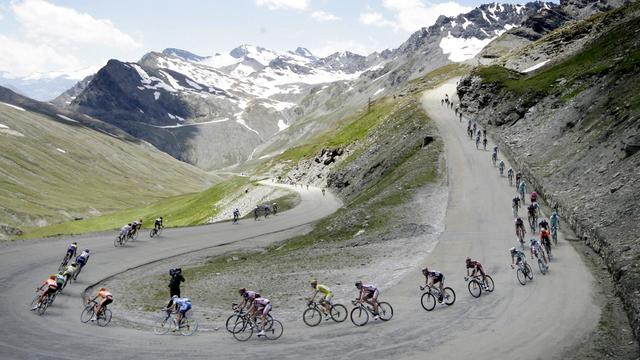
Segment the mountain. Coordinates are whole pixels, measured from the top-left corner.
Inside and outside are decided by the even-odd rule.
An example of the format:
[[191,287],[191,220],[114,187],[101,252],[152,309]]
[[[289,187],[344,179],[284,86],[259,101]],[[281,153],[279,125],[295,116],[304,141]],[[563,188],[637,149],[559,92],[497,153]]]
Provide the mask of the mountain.
[[83,115],[58,109],[51,105],[26,98],[6,88],[0,87],[0,198],[0,237],[12,228],[24,226],[37,226],[96,215],[134,206],[143,206],[165,197],[203,190],[217,179],[195,167],[176,160],[147,143],[134,138],[115,127]]
[[301,46],[294,51],[280,52],[253,45],[240,45],[226,54],[203,56],[179,49],[171,48],[146,54],[136,64],[112,60],[86,84],[80,84],[55,101],[59,104],[65,104],[71,110],[85,113],[119,127],[133,136],[146,140],[175,157],[205,169],[221,168],[271,156],[299,143],[316,132],[329,127],[343,114],[363,105],[371,98],[392,94],[399,86],[440,66],[473,59],[484,46],[505,32],[522,24],[532,14],[556,7],[553,3],[533,2],[524,5],[496,4],[483,5],[467,13],[452,17],[441,16],[434,25],[418,31],[396,49],[373,53],[365,56],[346,51],[319,58]]
[[19,93],[39,101],[48,101],[52,100],[72,87],[80,80],[85,78],[99,69],[90,67],[73,72],[66,73],[58,72],[34,73],[27,76],[14,76],[6,72],[0,72],[0,86],[11,89]]

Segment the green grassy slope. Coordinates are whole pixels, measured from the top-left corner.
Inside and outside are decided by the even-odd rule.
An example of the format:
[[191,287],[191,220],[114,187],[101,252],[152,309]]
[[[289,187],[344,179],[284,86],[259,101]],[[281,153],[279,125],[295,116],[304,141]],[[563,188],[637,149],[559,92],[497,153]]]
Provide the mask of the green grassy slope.
[[86,217],[151,203],[163,198],[203,190],[215,182],[216,178],[194,167],[179,161],[145,143],[134,143],[70,122],[56,121],[46,116],[28,111],[21,111],[0,103],[0,123],[5,131],[0,133],[0,223],[18,227],[26,225],[44,225],[72,219],[76,217]]

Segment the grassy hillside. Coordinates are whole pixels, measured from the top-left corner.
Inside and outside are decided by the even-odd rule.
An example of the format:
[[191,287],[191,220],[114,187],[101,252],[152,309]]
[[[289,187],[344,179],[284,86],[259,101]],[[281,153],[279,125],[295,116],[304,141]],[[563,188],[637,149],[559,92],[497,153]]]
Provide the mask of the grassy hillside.
[[170,196],[201,191],[216,182],[216,178],[194,167],[179,161],[145,143],[136,143],[123,140],[110,134],[87,128],[74,122],[22,110],[0,103],[0,223],[15,227],[38,226],[108,213],[125,208],[149,204]]

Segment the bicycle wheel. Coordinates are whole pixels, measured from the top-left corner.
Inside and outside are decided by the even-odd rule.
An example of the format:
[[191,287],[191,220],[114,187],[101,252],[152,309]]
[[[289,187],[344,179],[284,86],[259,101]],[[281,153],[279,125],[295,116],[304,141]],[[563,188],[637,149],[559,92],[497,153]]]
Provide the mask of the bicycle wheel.
[[232,332],[234,338],[239,341],[247,341],[253,335],[254,325],[248,321],[244,322],[238,322],[236,323]]
[[274,319],[270,330],[265,330],[265,337],[269,340],[276,340],[282,336],[283,332],[283,326],[281,322],[277,320],[275,320]]
[[517,274],[517,278],[521,285],[525,285],[527,280],[527,276],[524,273],[521,268],[518,268],[516,274]]
[[198,321],[192,318],[184,318],[181,325],[180,326],[180,333],[184,336],[190,336],[194,334],[196,332],[198,328]]
[[59,266],[58,269],[58,271],[60,271],[64,270],[67,265],[67,264],[68,263],[63,260]]
[[380,319],[384,321],[386,321],[390,320],[393,316],[393,309],[391,305],[389,303],[385,302],[379,302],[378,305],[378,314]]
[[430,292],[426,292],[422,295],[421,300],[422,307],[427,311],[430,311],[434,309],[436,305],[436,300],[434,296]]
[[30,309],[33,309],[37,304],[39,298],[39,294],[36,292],[36,293],[30,304]]
[[350,314],[350,317],[353,324],[357,326],[362,326],[366,325],[369,319],[369,316],[367,311],[364,307],[360,306],[356,306],[358,307],[353,308]]
[[114,247],[122,246],[121,245],[120,237],[116,237],[114,241]]
[[529,279],[529,280],[533,280],[533,272],[529,264],[527,264],[525,265],[527,272],[527,274],[526,274]]
[[311,327],[313,327],[319,325],[322,319],[322,314],[318,309],[314,308],[307,308],[303,313],[303,320],[305,324]]
[[475,298],[481,297],[482,289],[479,282],[476,279],[469,281],[468,286],[469,293]]
[[90,304],[85,307],[81,314],[81,318],[80,319],[82,323],[86,323],[90,321],[93,316],[94,313],[92,304]]
[[545,275],[546,271],[545,266],[542,260],[540,259],[537,260],[537,261],[540,272],[544,275]]
[[557,230],[552,232],[552,236],[554,243],[554,245],[557,245],[558,239],[557,234]]
[[39,315],[43,315],[46,311],[49,305],[49,296],[42,301],[36,310],[37,314]]
[[226,322],[226,330],[232,333],[237,323],[244,323],[245,319],[240,315],[236,314],[232,314],[234,315],[229,316]]
[[455,293],[453,289],[449,287],[445,287],[443,290],[443,302],[447,305],[449,306],[454,304],[456,299],[456,297]]
[[331,308],[331,318],[336,322],[342,322],[346,320],[348,313],[347,309],[344,305],[340,304],[334,304]]
[[97,321],[98,326],[103,327],[104,327],[109,324],[112,318],[112,314],[111,310],[107,309],[104,309],[101,314],[97,317]]
[[154,228],[150,230],[150,238],[153,238],[156,234],[156,229]]
[[485,286],[485,290],[488,292],[493,292],[495,287],[493,279],[488,275],[485,275],[485,281],[484,279]]
[[166,316],[166,314],[163,314],[158,317],[158,319],[154,322],[153,331],[156,335],[163,335],[167,333],[171,330],[172,320],[171,322],[171,317]]

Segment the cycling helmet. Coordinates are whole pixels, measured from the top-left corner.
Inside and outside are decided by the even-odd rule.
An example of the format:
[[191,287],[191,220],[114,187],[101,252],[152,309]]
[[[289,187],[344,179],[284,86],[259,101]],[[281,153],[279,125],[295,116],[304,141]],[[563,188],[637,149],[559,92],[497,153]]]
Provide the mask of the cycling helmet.
[[312,280],[310,284],[314,287],[317,286],[318,283],[317,280]]
[[424,275],[426,276],[427,275],[429,271],[428,272],[428,268],[424,267],[426,268],[422,269],[423,276]]
[[128,226],[131,226],[133,224],[129,223],[128,222]]
[[74,267],[78,265],[76,264],[78,263],[74,262],[70,265],[73,266],[74,266]]
[[56,279],[56,275],[53,275],[53,274],[49,276],[49,279],[54,280]]
[[104,287],[102,287],[98,290],[101,291],[105,291],[108,290]]
[[163,218],[161,215],[160,219],[162,220]]
[[513,247],[508,250],[512,253],[515,253],[516,252],[516,248],[514,247]]
[[178,295],[173,295],[171,298],[172,300],[178,298]]
[[240,295],[244,295],[246,292],[246,288],[241,288],[240,290],[239,288],[239,293]]
[[84,249],[85,252],[89,253],[91,251],[88,249]]
[[77,242],[73,242],[72,244],[77,245]]
[[357,281],[355,284],[355,285],[359,290],[362,286],[362,281]]
[[471,260],[470,256],[469,258],[468,256],[465,260],[466,263],[469,263]]
[[141,219],[138,220],[140,221],[138,222],[143,223],[143,220]]

